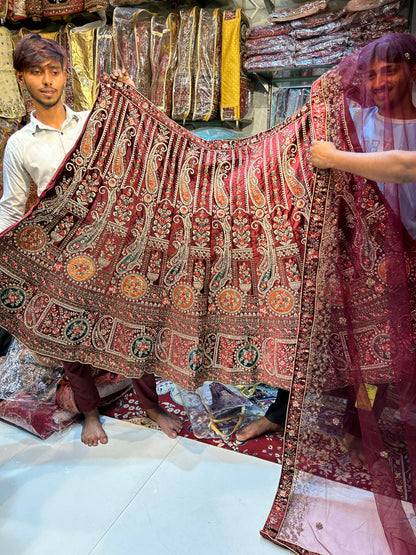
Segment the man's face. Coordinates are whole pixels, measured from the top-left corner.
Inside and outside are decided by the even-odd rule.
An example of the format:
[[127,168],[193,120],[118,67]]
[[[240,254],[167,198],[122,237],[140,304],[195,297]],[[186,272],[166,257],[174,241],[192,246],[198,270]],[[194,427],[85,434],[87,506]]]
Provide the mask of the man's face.
[[392,117],[398,117],[412,104],[411,95],[411,90],[413,79],[411,78],[409,65],[403,62],[399,63],[392,63],[375,60],[369,67],[365,74],[366,78],[366,89],[370,94],[379,110],[380,115],[388,115]]
[[30,67],[22,72],[16,72],[16,76],[21,84],[25,85],[34,102],[46,108],[55,106],[61,99],[64,87],[66,83],[67,75],[63,69],[59,61],[51,59],[41,64]]

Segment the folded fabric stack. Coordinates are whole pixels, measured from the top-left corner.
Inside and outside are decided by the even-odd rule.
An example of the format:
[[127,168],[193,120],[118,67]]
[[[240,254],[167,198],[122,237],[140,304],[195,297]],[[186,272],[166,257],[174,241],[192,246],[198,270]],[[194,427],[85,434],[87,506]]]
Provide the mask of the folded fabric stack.
[[300,6],[278,10],[269,15],[269,20],[272,25],[251,27],[247,39],[247,59],[244,66],[247,71],[273,70],[279,68],[305,67],[336,64],[344,57],[379,37],[389,33],[407,31],[407,18],[400,15],[400,0],[353,0],[343,9],[329,10],[327,0],[317,0],[305,3]]

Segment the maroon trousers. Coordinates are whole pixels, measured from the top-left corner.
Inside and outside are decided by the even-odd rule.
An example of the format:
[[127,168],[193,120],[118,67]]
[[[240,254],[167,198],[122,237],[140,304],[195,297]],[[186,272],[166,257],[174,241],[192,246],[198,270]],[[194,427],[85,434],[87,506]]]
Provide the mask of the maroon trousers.
[[[93,379],[90,365],[77,362],[63,362],[64,371],[71,385],[74,395],[75,402],[81,412],[85,413],[97,408],[101,399]],[[132,379],[132,384],[136,394],[140,407],[144,410],[155,408],[158,406],[158,397],[156,389],[156,382],[154,374],[145,374],[141,379]]]

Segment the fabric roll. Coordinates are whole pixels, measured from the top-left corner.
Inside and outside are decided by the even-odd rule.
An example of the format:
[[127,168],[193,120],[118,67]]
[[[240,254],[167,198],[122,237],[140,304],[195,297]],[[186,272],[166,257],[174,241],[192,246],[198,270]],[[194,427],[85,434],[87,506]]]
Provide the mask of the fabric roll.
[[166,114],[170,116],[172,112],[172,93],[174,74],[177,64],[177,47],[178,21],[176,15],[171,12],[166,19],[166,27],[163,28],[160,38],[157,43],[157,51],[154,51],[151,57],[152,63],[152,74],[151,97],[152,102],[161,110]]
[[87,24],[81,27],[74,27],[69,29],[69,43],[71,63],[74,98],[74,107],[75,111],[91,110],[95,101],[96,91],[95,61],[94,54],[95,52],[94,45],[96,33],[96,29],[102,25],[99,21],[98,23]]
[[223,121],[229,120],[238,121],[247,119],[248,121],[251,117],[252,99],[252,88],[251,81],[244,73],[246,54],[245,40],[248,28],[248,20],[240,8],[236,10],[224,10],[223,15],[221,77],[221,92],[220,115]]
[[63,3],[57,2],[53,0],[42,0],[42,18],[63,17],[69,15],[78,13],[83,12],[85,8],[84,4],[84,0],[67,0]]
[[149,99],[152,75],[150,48],[150,29],[152,14],[147,10],[136,8],[132,8],[116,7],[114,11],[112,30],[113,28],[114,50],[114,66],[120,69],[125,68],[138,89],[141,92]]
[[105,25],[97,29],[95,44],[95,53],[94,57],[96,66],[95,71],[97,81],[100,81],[103,75],[110,74],[116,65],[115,58],[115,52],[112,28],[112,25]]
[[177,65],[174,73],[172,97],[172,118],[181,121],[185,121],[192,118],[194,81],[196,70],[195,56],[196,50],[196,42],[200,9],[199,7],[195,7],[189,10],[180,10],[180,23],[176,47],[177,51],[176,55]]
[[57,42],[63,47],[66,53],[67,57],[67,65],[66,69],[67,75],[67,80],[65,86],[63,100],[71,109],[74,109],[75,102],[74,95],[73,82],[72,71],[71,56],[69,42],[69,34],[70,30],[73,26],[71,24],[67,24],[60,27],[59,31],[56,38]]
[[0,118],[21,120],[25,116],[26,112],[25,106],[15,74],[13,66],[13,54],[14,48],[11,31],[5,27],[1,26],[0,29],[0,71],[2,78],[0,85]]
[[197,48],[196,53],[197,59],[197,63],[194,92],[193,115],[192,119],[206,121],[219,118],[221,60],[221,13],[219,9],[212,10],[201,9],[198,28]]

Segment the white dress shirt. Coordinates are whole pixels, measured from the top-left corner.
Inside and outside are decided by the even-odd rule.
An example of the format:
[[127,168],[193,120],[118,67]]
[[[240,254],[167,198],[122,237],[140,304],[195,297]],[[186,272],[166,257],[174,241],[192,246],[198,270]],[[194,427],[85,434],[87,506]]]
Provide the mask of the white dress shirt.
[[44,191],[67,154],[72,150],[83,129],[85,122],[89,115],[90,111],[75,112],[65,105],[66,117],[60,130],[53,128],[38,121],[32,113],[28,124],[13,134],[8,140],[4,151],[3,168],[3,195],[0,201],[0,233],[21,219],[25,212],[25,206],[30,190],[31,179],[37,186],[37,192],[38,196]]
[[[416,151],[416,120],[397,120],[395,119],[387,120],[379,114],[377,106],[362,110],[359,108],[352,109],[351,112],[357,132],[357,135],[364,152],[376,152],[394,149]],[[399,184],[398,191],[401,221],[413,239],[416,239],[416,182]],[[391,127],[393,136],[391,144],[386,144],[384,137],[385,132],[386,120]],[[384,183],[378,181],[377,186],[384,195]]]

